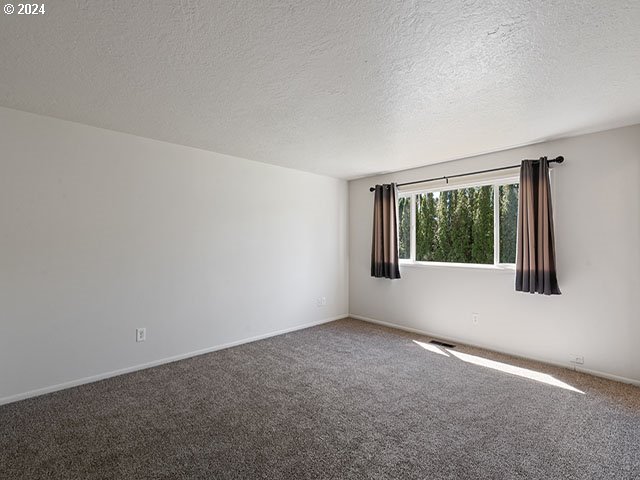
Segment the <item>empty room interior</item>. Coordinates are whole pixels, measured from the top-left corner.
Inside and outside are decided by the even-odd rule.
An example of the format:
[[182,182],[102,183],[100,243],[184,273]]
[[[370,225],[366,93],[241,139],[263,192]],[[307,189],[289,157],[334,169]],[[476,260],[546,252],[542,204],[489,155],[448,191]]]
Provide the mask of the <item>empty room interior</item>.
[[30,4],[4,3],[0,23],[0,479],[537,479],[640,480],[640,4],[637,0],[501,1],[129,1],[61,0]]

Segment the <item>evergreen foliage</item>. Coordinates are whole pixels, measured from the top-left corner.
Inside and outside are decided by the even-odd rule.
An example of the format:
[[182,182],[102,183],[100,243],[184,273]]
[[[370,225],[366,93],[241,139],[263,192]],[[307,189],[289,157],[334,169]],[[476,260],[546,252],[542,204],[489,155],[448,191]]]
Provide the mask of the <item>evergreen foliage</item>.
[[399,251],[399,258],[404,259],[410,258],[410,197],[400,197],[398,200],[398,209]]
[[454,191],[455,202],[451,222],[451,245],[449,257],[451,262],[468,263],[472,258],[472,247],[473,241],[472,237],[473,217],[473,213],[470,203],[470,189],[462,189]]
[[474,203],[474,218],[472,231],[473,239],[471,263],[488,264],[493,264],[494,223],[493,200],[493,186],[485,186],[483,187],[477,187],[477,192],[476,199]]
[[509,185],[504,185],[500,187],[500,263],[515,263],[516,257],[517,225],[519,187],[518,183]]
[[[494,264],[494,200],[493,185],[478,187],[474,187],[416,195],[416,261],[424,261],[487,264]],[[518,184],[501,186],[499,191],[500,207],[500,263],[514,263],[516,254],[516,237],[518,198]],[[410,197],[399,198],[400,258],[410,258]]]
[[450,261],[451,241],[451,209],[453,195],[451,191],[444,191],[439,194],[436,210],[437,223],[436,232],[436,237],[435,258],[428,260],[446,262]]
[[434,257],[437,249],[437,200],[432,192],[426,194],[421,194],[416,197],[416,260],[421,261],[428,261]]

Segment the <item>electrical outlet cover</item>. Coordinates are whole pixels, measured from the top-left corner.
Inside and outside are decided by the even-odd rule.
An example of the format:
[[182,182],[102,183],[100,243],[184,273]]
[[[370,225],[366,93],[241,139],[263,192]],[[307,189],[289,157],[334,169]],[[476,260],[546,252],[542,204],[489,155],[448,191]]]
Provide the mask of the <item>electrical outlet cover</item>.
[[574,364],[584,365],[584,357],[580,355],[571,354],[570,358],[571,358],[570,362]]
[[137,328],[136,331],[136,342],[144,342],[146,339],[146,328]]

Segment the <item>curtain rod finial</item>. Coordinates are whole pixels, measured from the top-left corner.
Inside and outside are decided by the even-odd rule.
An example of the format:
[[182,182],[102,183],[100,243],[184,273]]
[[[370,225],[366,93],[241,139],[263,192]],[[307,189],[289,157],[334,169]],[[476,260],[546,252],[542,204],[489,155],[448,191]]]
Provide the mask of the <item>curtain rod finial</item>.
[[564,158],[563,156],[559,156],[556,158],[556,162],[558,163],[562,163],[564,162]]

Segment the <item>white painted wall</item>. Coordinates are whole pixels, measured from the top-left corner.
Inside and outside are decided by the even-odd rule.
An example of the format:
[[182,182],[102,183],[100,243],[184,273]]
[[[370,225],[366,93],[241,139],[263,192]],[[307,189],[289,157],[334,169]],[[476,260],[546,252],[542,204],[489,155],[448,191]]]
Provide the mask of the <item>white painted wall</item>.
[[[425,331],[447,338],[566,365],[569,352],[585,356],[585,369],[638,381],[640,377],[640,294],[640,125],[350,182],[348,192],[344,181],[6,109],[0,110],[0,403],[106,375],[341,316],[347,313]],[[524,157],[532,157],[563,154],[568,160],[555,171],[555,205],[560,297],[535,296],[514,292],[511,272],[443,267],[402,267],[403,279],[392,281],[369,278],[372,197],[367,187],[377,182],[410,180],[514,163]],[[149,329],[146,343],[136,344],[133,331],[140,325]],[[314,298],[326,295],[328,306],[317,308]],[[480,325],[471,325],[471,311],[480,313]]]
[[[550,142],[392,174],[350,181],[350,314],[429,332],[445,338],[568,366],[569,353],[585,355],[584,369],[640,382],[640,125]],[[368,186],[378,183],[396,181],[401,182],[517,163],[521,158],[536,158],[543,155],[551,156],[564,155],[567,161],[555,170],[555,196],[554,201],[559,281],[563,296],[549,297],[514,292],[513,272],[449,267],[401,267],[402,279],[394,281],[370,278],[369,270],[373,198]],[[471,325],[471,312],[480,313],[478,326]]]
[[[119,370],[341,316],[348,312],[347,185],[345,181],[6,109],[0,108],[0,403],[21,398],[30,392]],[[147,327],[147,342],[135,343],[135,327]],[[314,298],[326,296],[328,306],[317,308]]]

